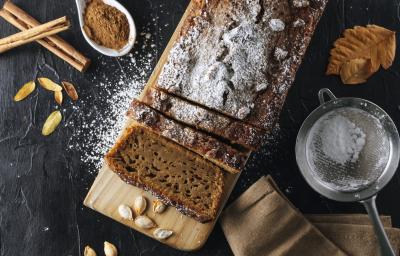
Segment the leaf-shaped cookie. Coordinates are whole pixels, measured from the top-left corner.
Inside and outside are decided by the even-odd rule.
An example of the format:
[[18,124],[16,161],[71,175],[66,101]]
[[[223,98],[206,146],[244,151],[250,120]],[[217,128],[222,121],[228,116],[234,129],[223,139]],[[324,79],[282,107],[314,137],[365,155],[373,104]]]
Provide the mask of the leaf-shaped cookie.
[[370,59],[372,71],[376,72],[381,65],[386,69],[392,65],[395,56],[396,44],[395,32],[376,25],[367,25],[366,27],[356,26],[352,29],[345,30],[343,37],[338,39],[334,44],[334,48],[330,52],[331,55],[326,73],[329,75],[334,74],[338,75],[344,63],[348,62],[355,59]]

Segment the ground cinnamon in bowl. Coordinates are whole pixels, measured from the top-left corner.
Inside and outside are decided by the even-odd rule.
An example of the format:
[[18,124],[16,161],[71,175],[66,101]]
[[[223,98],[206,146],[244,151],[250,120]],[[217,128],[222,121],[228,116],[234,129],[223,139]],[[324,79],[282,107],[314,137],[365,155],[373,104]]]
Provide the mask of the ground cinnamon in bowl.
[[106,4],[101,0],[88,0],[84,16],[84,23],[85,21],[84,29],[85,33],[94,41],[98,44],[111,49],[119,50],[123,48],[128,42],[130,29],[128,21],[126,16],[120,11],[116,8]]

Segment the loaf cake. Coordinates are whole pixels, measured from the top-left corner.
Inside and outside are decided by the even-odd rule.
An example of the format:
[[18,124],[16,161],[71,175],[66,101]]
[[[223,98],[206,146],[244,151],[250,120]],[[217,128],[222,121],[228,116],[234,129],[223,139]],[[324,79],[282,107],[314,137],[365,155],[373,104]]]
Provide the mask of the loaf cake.
[[217,112],[211,111],[201,106],[197,105],[175,96],[167,93],[156,88],[148,88],[148,91],[146,92],[141,100],[149,106],[178,121],[211,134],[214,134],[234,144],[237,144],[251,150],[257,150],[262,144],[264,136],[264,131],[255,127],[221,114]]
[[294,80],[295,74],[301,62],[313,32],[328,0],[196,0],[191,15],[186,21],[182,28],[180,37],[173,46],[158,78],[156,86],[161,89],[193,102],[260,128],[270,130],[280,112],[289,88]]
[[[176,206],[179,211],[202,222],[214,219],[217,214],[224,185],[224,173],[220,166],[231,171],[240,169],[246,160],[247,149],[257,149],[262,143],[262,137],[272,129],[277,120],[285,99],[310,40],[311,36],[328,0],[192,0],[190,13],[181,27],[179,36],[169,52],[165,64],[162,60],[158,65],[162,68],[161,73],[155,72],[138,101],[133,102],[129,114],[136,123],[125,131],[122,137],[106,156],[106,163],[126,182],[150,191],[169,205]],[[241,151],[238,145],[245,146],[246,150]]]
[[134,100],[128,112],[128,116],[144,126],[146,126],[154,132],[163,136],[171,140],[200,155],[226,170],[232,173],[238,173],[243,169],[250,152],[248,151],[243,152],[202,132],[186,126],[166,117],[138,100]]
[[216,218],[222,195],[224,186],[224,182],[223,171],[212,163],[174,143],[154,133],[148,129],[135,124],[126,129],[121,137],[105,157],[106,162],[110,168],[120,176],[126,182],[144,189],[152,193],[166,204],[175,207],[184,214],[188,215],[201,222],[206,222]]

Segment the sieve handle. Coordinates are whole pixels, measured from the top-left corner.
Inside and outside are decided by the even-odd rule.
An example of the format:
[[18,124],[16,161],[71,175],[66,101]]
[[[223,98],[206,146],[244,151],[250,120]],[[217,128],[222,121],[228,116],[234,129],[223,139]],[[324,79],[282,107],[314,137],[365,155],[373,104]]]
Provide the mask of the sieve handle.
[[329,97],[330,99],[328,101],[337,99],[335,95],[328,89],[326,88],[321,89],[318,93],[318,97],[321,105],[322,105],[326,102],[325,99],[325,95]]
[[381,256],[394,256],[396,255],[385,232],[384,228],[379,217],[379,214],[376,205],[376,195],[374,195],[374,196],[368,199],[361,201],[364,206],[366,209],[374,228],[375,233],[380,247]]

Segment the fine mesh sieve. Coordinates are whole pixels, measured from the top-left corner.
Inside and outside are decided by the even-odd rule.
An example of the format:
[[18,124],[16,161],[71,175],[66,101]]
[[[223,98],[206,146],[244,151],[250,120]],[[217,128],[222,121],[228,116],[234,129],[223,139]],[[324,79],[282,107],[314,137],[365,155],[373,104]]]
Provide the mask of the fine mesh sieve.
[[[319,93],[320,106],[309,115],[300,129],[296,143],[296,159],[303,176],[312,188],[324,196],[334,200],[351,202],[358,201],[364,204],[373,223],[381,248],[382,255],[394,255],[379,218],[375,202],[376,195],[392,178],[397,168],[399,160],[399,135],[393,121],[380,107],[369,101],[357,98],[342,98],[338,99],[327,89],[322,89]],[[330,100],[325,102],[324,95],[330,96]]]
[[377,118],[363,110],[352,107],[342,107],[324,114],[314,125],[308,134],[306,142],[306,155],[311,171],[320,181],[332,189],[351,192],[361,190],[369,186],[377,180],[383,173],[388,162],[390,153],[390,145],[387,134]]

